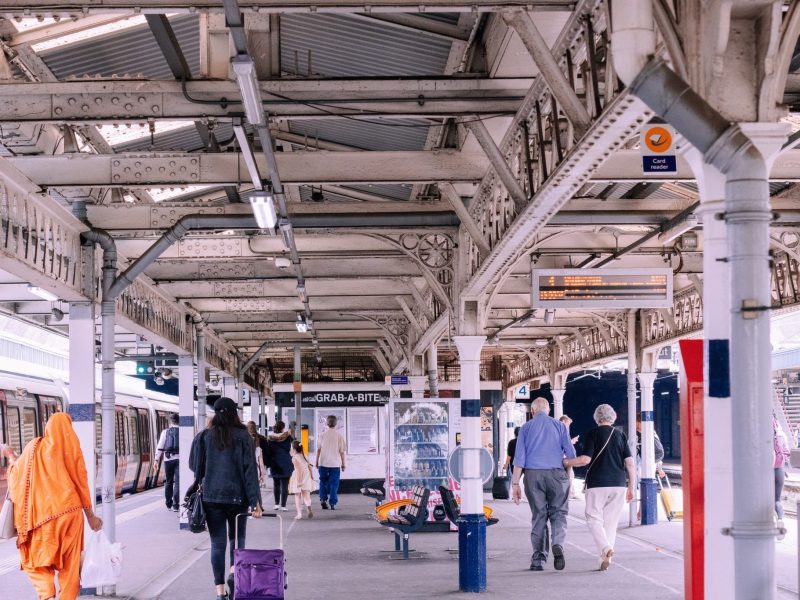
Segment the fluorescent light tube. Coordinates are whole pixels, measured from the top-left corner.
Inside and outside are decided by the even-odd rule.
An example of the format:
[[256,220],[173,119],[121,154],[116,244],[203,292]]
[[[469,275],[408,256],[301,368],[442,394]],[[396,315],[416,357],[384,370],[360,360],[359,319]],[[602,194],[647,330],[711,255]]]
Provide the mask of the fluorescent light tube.
[[44,300],[53,302],[59,300],[58,296],[46,290],[36,286],[28,285],[28,291],[32,294]]
[[306,333],[308,330],[308,326],[307,324],[301,315],[297,315],[297,320],[295,324],[296,328],[299,333]]
[[242,156],[255,189],[259,190],[263,189],[261,177],[257,165],[256,160],[250,140],[245,131],[243,126],[236,124],[233,128],[236,139],[241,150]]
[[233,68],[239,87],[246,115],[250,123],[256,126],[260,126],[265,124],[264,113],[262,101],[255,69],[255,65],[252,58],[246,55],[238,55],[233,59],[232,64]]
[[250,196],[250,203],[258,225],[260,229],[273,229],[277,222],[277,217],[272,194],[266,191],[257,191]]

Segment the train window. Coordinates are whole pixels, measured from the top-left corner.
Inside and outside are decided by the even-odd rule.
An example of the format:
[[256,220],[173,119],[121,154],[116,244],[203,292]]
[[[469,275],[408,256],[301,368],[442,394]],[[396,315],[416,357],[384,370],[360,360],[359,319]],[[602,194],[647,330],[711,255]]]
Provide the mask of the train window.
[[139,408],[138,418],[139,416],[139,428],[141,445],[143,453],[150,454],[151,450],[151,443],[148,426],[148,421],[146,412]]
[[126,414],[126,420],[130,434],[131,453],[138,456],[140,452],[139,444],[138,425],[136,418],[136,411]]
[[33,408],[23,408],[23,416],[22,439],[23,447],[37,436],[37,427],[36,410]]
[[20,429],[20,421],[19,408],[15,407],[8,407],[7,417],[8,435],[8,442],[18,455],[22,450],[22,439]]
[[126,455],[125,448],[125,441],[123,419],[121,412],[116,412],[116,450],[118,455]]

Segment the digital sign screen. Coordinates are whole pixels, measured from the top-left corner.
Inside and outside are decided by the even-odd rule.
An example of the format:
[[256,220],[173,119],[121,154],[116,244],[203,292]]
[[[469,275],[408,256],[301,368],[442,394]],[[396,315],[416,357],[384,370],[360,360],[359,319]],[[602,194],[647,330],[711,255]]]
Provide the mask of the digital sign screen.
[[670,308],[673,303],[672,271],[668,268],[648,269],[533,269],[532,274],[533,287],[532,304],[533,308]]

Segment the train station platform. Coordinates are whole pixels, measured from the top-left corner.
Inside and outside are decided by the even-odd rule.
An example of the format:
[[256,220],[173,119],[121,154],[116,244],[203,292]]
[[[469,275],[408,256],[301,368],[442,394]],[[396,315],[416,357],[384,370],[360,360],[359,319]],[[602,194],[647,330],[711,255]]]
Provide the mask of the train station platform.
[[[307,600],[334,600],[371,597],[393,600],[458,597],[458,565],[455,553],[448,551],[458,546],[455,533],[411,534],[412,547],[416,549],[415,558],[405,561],[391,559],[392,536],[372,519],[372,502],[360,496],[344,495],[336,512],[317,510],[313,520],[293,521],[293,508],[284,514],[289,589],[286,597]],[[488,531],[488,598],[540,597],[544,593],[549,600],[594,600],[598,598],[663,600],[683,598],[682,522],[662,522],[652,527],[620,527],[615,562],[607,573],[598,572],[593,544],[583,519],[583,498],[571,502],[566,552],[567,566],[563,572],[554,571],[551,562],[544,572],[530,573],[529,510],[525,502],[518,507],[509,501],[488,501],[501,521]],[[176,515],[164,509],[160,490],[127,498],[119,502],[118,537],[124,546],[124,571],[116,597],[133,600],[200,600],[213,597],[207,535],[177,531]],[[778,545],[776,570],[779,586],[778,598],[797,598],[797,521],[788,518],[789,533]],[[36,599],[23,573],[16,570],[14,541],[0,542],[0,588],[5,599],[30,600]],[[261,548],[277,547],[277,523],[271,519],[248,523],[248,546]]]

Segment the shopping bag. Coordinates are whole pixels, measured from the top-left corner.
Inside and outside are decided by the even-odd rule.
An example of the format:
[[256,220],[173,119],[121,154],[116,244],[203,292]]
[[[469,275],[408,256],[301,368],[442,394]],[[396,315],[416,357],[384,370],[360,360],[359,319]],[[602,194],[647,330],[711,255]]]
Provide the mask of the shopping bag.
[[[81,587],[86,588],[96,588],[108,585],[115,585],[117,580],[114,564],[114,550],[106,535],[101,531],[90,533],[84,554],[83,564],[81,572]],[[121,550],[117,550],[120,560],[121,567]]]
[[17,533],[14,523],[14,507],[9,495],[7,495],[0,510],[0,539],[8,539],[16,537]]

